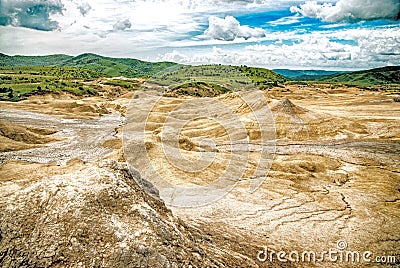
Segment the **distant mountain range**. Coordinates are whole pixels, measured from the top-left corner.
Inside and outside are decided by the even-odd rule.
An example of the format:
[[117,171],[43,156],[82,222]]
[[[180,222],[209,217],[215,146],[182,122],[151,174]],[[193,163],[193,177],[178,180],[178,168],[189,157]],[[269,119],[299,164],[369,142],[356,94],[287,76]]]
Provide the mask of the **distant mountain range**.
[[[121,76],[130,77],[149,77],[159,72],[178,64],[171,62],[148,62],[130,58],[115,58],[105,57],[90,53],[86,53],[75,57],[61,54],[45,56],[10,56],[0,53],[0,66],[55,66],[83,68],[93,70],[104,76],[111,77]],[[400,66],[392,66],[364,71],[350,72],[346,72],[315,70],[298,70],[276,69],[272,71],[261,68],[242,66],[238,66],[237,69],[249,77],[261,87],[282,84],[287,80],[298,81],[311,81],[335,83],[365,84],[376,85],[400,84]]]
[[322,79],[332,75],[338,74],[345,73],[344,71],[335,71],[315,70],[300,70],[280,69],[273,69],[273,71],[288,78],[288,79],[298,81],[314,81]]
[[312,81],[332,83],[358,84],[375,85],[400,84],[400,66],[390,66],[386,67],[362,71],[351,72],[339,71],[310,70],[296,70],[278,69],[274,69],[273,71],[286,77],[290,80],[295,81]]

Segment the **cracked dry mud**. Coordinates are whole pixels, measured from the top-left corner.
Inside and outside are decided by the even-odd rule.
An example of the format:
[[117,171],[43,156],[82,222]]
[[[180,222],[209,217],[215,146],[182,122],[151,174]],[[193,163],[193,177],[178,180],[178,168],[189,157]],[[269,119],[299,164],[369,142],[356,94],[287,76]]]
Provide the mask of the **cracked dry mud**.
[[[259,152],[251,149],[248,171],[231,192],[219,201],[207,206],[192,208],[172,207],[173,212],[187,222],[219,235],[229,231],[235,234],[249,236],[242,243],[251,243],[261,249],[264,245],[276,251],[313,251],[317,253],[337,247],[337,241],[344,240],[349,244],[348,250],[364,252],[369,251],[382,256],[399,256],[400,222],[400,148],[398,127],[400,107],[383,94],[368,93],[364,96],[356,97],[361,92],[356,89],[344,90],[339,94],[324,95],[312,88],[304,90],[292,89],[278,97],[276,92],[270,94],[272,110],[277,130],[277,140],[275,158],[270,170],[265,172],[265,181],[257,191],[250,194],[248,190]],[[215,140],[217,150],[216,165],[197,173],[184,172],[176,168],[163,154],[166,150],[161,147],[160,135],[164,121],[171,116],[170,112],[186,100],[164,98],[153,110],[156,115],[150,115],[147,125],[148,152],[153,165],[161,176],[179,185],[189,182],[200,186],[217,178],[228,164],[224,161],[230,153],[225,130],[219,125],[204,119],[198,119],[186,125],[181,131],[180,145],[188,159],[194,159],[200,155],[198,148],[202,139],[209,138]],[[235,109],[245,123],[250,116],[245,110],[241,112],[237,97],[223,96],[220,101]],[[347,266],[343,264],[326,262],[305,265],[326,267]],[[253,124],[246,124],[248,133],[256,133],[257,127]],[[258,137],[249,135],[250,145],[259,143]],[[299,96],[309,92],[317,95],[310,98]],[[257,252],[250,252],[249,256],[255,260]],[[337,109],[341,114],[330,114]],[[274,150],[266,145],[265,150]]]
[[[337,241],[345,240],[350,251],[371,251],[375,255],[400,257],[400,107],[384,92],[370,92],[352,88],[332,90],[322,85],[317,88],[289,86],[285,89],[275,89],[264,93],[269,101],[277,130],[275,154],[271,168],[265,167],[263,184],[252,194],[248,189],[260,153],[256,145],[260,143],[256,123],[252,122],[248,112],[233,95],[224,95],[216,98],[234,109],[245,124],[252,148],[245,174],[232,191],[218,201],[206,206],[191,208],[170,207],[171,211],[161,202],[141,190],[122,164],[114,161],[121,160],[120,145],[103,148],[104,142],[121,138],[120,127],[124,118],[115,111],[93,119],[69,119],[8,109],[1,110],[0,121],[58,130],[56,137],[67,139],[38,148],[0,153],[1,197],[0,201],[1,224],[0,263],[4,266],[75,266],[190,267],[286,267],[381,267],[379,263],[343,264],[331,262],[318,263],[301,263],[257,262],[257,253],[264,246],[276,251],[311,251],[320,252],[337,247]],[[212,167],[194,175],[172,166],[163,154],[160,133],[166,131],[162,127],[168,113],[188,98],[164,98],[147,121],[146,146],[151,162],[160,174],[172,182],[180,185],[208,183],[218,177],[225,167],[229,155],[234,153],[227,144],[228,138],[221,126],[205,119],[189,122],[181,131],[180,148],[184,156],[194,160],[202,151],[213,150],[217,153],[216,162]],[[205,148],[201,142],[205,137],[215,141],[215,148]],[[126,105],[128,99],[120,99],[122,106]]]
[[119,113],[107,114],[95,119],[68,119],[17,110],[6,110],[0,109],[0,121],[10,122],[20,125],[25,125],[48,129],[52,129],[58,131],[54,136],[64,138],[64,140],[52,144],[43,148],[35,148],[30,150],[5,152],[0,155],[0,164],[10,160],[21,160],[39,163],[45,163],[54,162],[61,164],[66,162],[71,159],[78,158],[84,161],[95,161],[100,159],[104,155],[112,151],[101,146],[106,141],[117,137],[116,129],[122,126],[124,120]]

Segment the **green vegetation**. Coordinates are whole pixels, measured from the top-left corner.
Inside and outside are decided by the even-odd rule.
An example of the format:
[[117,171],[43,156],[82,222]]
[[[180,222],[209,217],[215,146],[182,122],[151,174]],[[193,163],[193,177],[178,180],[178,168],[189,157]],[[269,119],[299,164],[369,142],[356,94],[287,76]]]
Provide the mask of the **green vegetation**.
[[101,77],[99,73],[88,69],[80,68],[57,67],[45,66],[17,66],[15,67],[0,67],[0,72],[5,76],[0,78],[4,83],[8,80],[14,83],[18,81],[18,80],[25,84],[29,78],[33,82],[37,82],[44,81],[49,78],[53,78],[56,77],[60,79],[67,79],[65,80],[78,79],[88,81]]
[[155,74],[169,67],[176,65],[176,63],[164,62],[155,63],[142,61],[141,60],[126,58],[114,58],[104,57],[94,54],[86,53],[70,59],[66,61],[61,65],[65,66],[76,67],[80,67],[89,69],[94,70],[102,74],[107,77],[111,77],[122,76],[131,78],[144,77],[150,77]]
[[263,68],[252,67],[244,66],[234,66],[234,69],[235,68],[246,76],[250,78],[260,89],[266,89],[271,88],[275,86],[279,86],[285,83],[285,82],[289,80],[285,77],[270,70]]
[[[66,55],[32,56],[9,56],[0,53],[0,67],[3,66],[53,66],[78,68],[82,68],[94,71],[100,75],[106,77],[114,77],[123,76],[129,78],[133,78],[142,77],[147,78],[155,75],[162,71],[174,66],[181,66],[171,62],[160,62],[154,63],[128,58],[115,58],[105,57],[90,53],[86,53],[75,57]],[[234,68],[248,77],[261,88],[275,86],[279,84],[283,84],[287,79],[283,76],[266,69],[253,67],[241,66],[234,66]],[[211,71],[215,71],[215,68],[223,65],[207,65]],[[226,70],[227,75],[232,75],[231,66]],[[207,72],[207,68],[203,68],[203,72]],[[198,71],[194,71],[194,75],[198,75]],[[218,72],[222,75],[220,67]],[[211,77],[215,77],[210,74]]]
[[196,82],[207,83],[212,87],[211,84],[218,85],[231,89],[230,90],[254,86],[252,81],[247,77],[238,71],[237,71],[230,66],[218,65],[201,65],[199,66],[178,66],[171,68],[152,77],[149,82],[173,88],[189,83]]
[[[95,54],[86,53],[75,57],[64,55],[34,56],[8,56],[0,53],[0,100],[18,101],[34,94],[41,94],[64,91],[83,96],[96,94],[100,87],[94,83],[85,83],[103,77],[127,77],[109,80],[103,84],[134,91],[140,87],[140,82],[128,78],[135,78],[140,77],[147,78],[151,77],[150,82],[166,86],[172,90],[168,93],[179,95],[204,96],[215,96],[233,90],[257,87],[261,89],[268,89],[274,87],[281,86],[286,83],[300,83],[304,84],[329,83],[334,87],[339,86],[354,86],[365,89],[376,90],[380,88],[399,89],[400,81],[400,67],[387,67],[365,71],[328,75],[332,72],[320,71],[301,71],[277,70],[291,77],[291,81],[284,76],[267,69],[254,67],[242,66],[209,65],[195,66],[189,66],[168,62],[153,63],[141,61],[136,59],[103,57]],[[292,81],[296,78],[309,81]]]
[[167,93],[167,96],[184,96],[205,97],[213,97],[230,92],[231,90],[220,85],[211,83],[199,82],[188,82],[190,83],[183,84],[176,87]]
[[133,80],[128,80],[114,79],[105,82],[102,84],[114,86],[121,87],[128,90],[136,90],[140,88],[141,84],[137,81]]
[[87,53],[75,57],[64,55],[34,56],[11,56],[0,54],[0,66],[57,66],[64,67],[83,68],[95,71],[96,72],[105,77],[110,77],[123,76],[131,78],[144,77],[149,77],[169,67],[176,65],[176,63],[164,62],[155,63],[142,61],[141,60],[125,58],[117,58],[103,57],[95,54]]
[[[66,55],[32,56],[9,56],[0,53],[0,67],[6,67],[7,70],[11,67],[18,67],[31,66],[42,67],[46,66],[55,67],[78,68],[81,70],[92,70],[96,75],[104,77],[117,77],[121,76],[129,78],[135,78],[140,77],[147,78],[159,75],[162,71],[175,66],[179,73],[173,75],[173,78],[167,78],[166,84],[190,82],[192,78],[197,78],[201,77],[212,83],[222,84],[226,83],[235,86],[243,86],[243,84],[247,84],[246,79],[254,83],[261,89],[281,85],[288,79],[271,71],[266,69],[253,67],[241,66],[206,65],[201,68],[194,66],[187,66],[182,69],[182,66],[175,63],[165,62],[152,63],[130,58],[113,58],[100,56],[95,54],[87,53],[75,57]],[[90,73],[85,77],[81,77],[81,74],[76,73],[77,77],[70,76],[64,78],[65,74],[59,73],[61,79],[70,79],[74,78],[88,80],[92,79]],[[234,67],[238,72],[231,71]],[[51,76],[58,76],[52,72]],[[168,75],[172,75],[168,69]]]
[[49,93],[55,93],[63,91],[69,92],[75,95],[83,96],[96,94],[96,90],[94,86],[85,84],[84,81],[91,81],[100,77],[100,74],[94,71],[80,68],[54,67],[48,67],[31,66],[29,67],[17,66],[15,67],[0,67],[0,100],[17,101],[24,99],[32,95],[39,95]]
[[[400,66],[392,66],[363,71],[339,73],[331,75],[323,75],[323,73],[329,73],[322,71],[297,71],[283,70],[283,73],[295,76],[289,76],[291,80],[286,83],[289,84],[310,85],[317,84],[330,84],[333,88],[345,86],[352,87],[356,87],[368,90],[395,90],[400,89]],[[308,74],[297,76],[296,75],[303,72],[310,72]],[[282,70],[276,70],[281,72]]]
[[400,66],[390,66],[392,67],[387,67],[363,71],[341,74],[330,76],[321,80],[321,81],[325,82],[334,83],[342,83],[346,85],[352,86],[356,86],[367,87],[371,85],[383,85],[400,84]]
[[57,55],[39,56],[20,56],[18,55],[14,56],[10,56],[0,53],[0,66],[56,66],[60,65],[71,58],[74,58],[71,56],[59,54]]
[[[40,62],[37,58],[44,59],[44,63],[55,63],[60,64],[60,60],[64,60],[65,56],[26,57],[22,56],[11,57],[2,55],[3,58],[15,58],[14,66],[0,66],[0,100],[17,101],[24,99],[29,96],[50,93],[67,92],[80,96],[95,95],[101,87],[95,83],[87,83],[102,77],[134,74],[141,76],[156,71],[156,75],[152,76],[151,81],[158,84],[167,85],[172,89],[170,94],[179,95],[186,95],[202,97],[210,97],[226,93],[231,90],[236,90],[246,88],[252,89],[257,85],[261,88],[276,86],[287,80],[283,77],[265,69],[244,66],[238,67],[219,65],[187,66],[173,64],[173,68],[166,68],[171,64],[165,63],[146,63],[133,59],[110,59],[91,54],[85,54],[62,62],[63,65],[75,65],[79,67],[53,66],[18,66],[22,63],[29,63],[36,64]],[[116,78],[107,80],[102,84],[129,90],[136,90],[142,85],[139,81],[127,78]],[[137,66],[148,65],[141,70],[134,71],[125,65],[117,62],[124,62]]]
[[269,70],[262,68],[242,66],[209,65],[202,65],[200,66],[178,66],[174,69],[169,69],[166,71],[158,74],[152,78],[152,82],[157,84],[171,86],[172,87],[193,82],[204,82],[209,84],[208,87],[213,87],[213,85],[220,85],[231,90],[234,90],[246,88],[253,88],[257,86],[261,89],[271,88],[275,86],[279,86],[286,82],[286,78]]

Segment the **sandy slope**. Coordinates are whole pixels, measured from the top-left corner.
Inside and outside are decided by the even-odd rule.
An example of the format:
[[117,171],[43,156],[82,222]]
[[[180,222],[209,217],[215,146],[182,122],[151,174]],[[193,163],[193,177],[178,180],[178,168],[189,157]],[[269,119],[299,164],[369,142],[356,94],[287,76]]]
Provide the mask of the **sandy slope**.
[[49,135],[56,133],[55,130],[40,128],[18,125],[2,121],[0,121],[0,152],[14,151],[18,150],[22,150],[41,146],[47,143],[58,141],[59,139]]

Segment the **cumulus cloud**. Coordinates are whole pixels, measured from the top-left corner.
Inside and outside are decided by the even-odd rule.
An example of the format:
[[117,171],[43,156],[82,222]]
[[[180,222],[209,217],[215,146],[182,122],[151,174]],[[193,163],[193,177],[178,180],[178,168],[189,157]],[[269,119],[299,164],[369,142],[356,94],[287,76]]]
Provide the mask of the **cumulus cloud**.
[[328,3],[320,4],[316,1],[309,1],[299,6],[293,6],[290,8],[291,12],[299,13],[307,17],[318,18],[328,22],[341,22],[339,21],[356,22],[362,20],[393,19],[392,20],[399,19],[400,5],[399,0],[339,0],[336,4]]
[[6,26],[7,25],[17,26],[29,28],[46,31],[53,30],[58,28],[58,23],[51,19],[51,15],[58,13],[62,14],[63,5],[60,0],[29,0],[25,1],[19,0],[2,0],[0,3],[0,25]]
[[[400,31],[395,28],[380,28],[376,29],[352,29],[326,33],[327,32],[319,32],[307,34],[300,34],[292,33],[287,35],[285,43],[277,41],[270,44],[254,44],[245,46],[235,47],[224,46],[218,47],[214,47],[211,51],[205,48],[201,50],[194,50],[183,52],[174,51],[160,55],[158,60],[162,60],[173,61],[186,64],[207,63],[217,63],[237,65],[244,64],[252,66],[261,66],[269,68],[316,68],[329,69],[333,68],[344,69],[366,69],[391,65],[400,65],[400,48],[398,45],[400,41]],[[297,40],[289,44],[289,37]]]
[[252,28],[248,26],[241,26],[238,20],[231,16],[226,16],[224,19],[213,16],[209,17],[209,28],[205,32],[205,34],[214,39],[219,40],[228,41],[232,41],[238,38],[243,38],[247,39],[252,38],[259,38],[265,36],[265,31],[260,28]]
[[131,21],[130,23],[129,19],[126,19],[122,21],[119,21],[113,25],[113,30],[116,31],[121,31],[131,28]]

